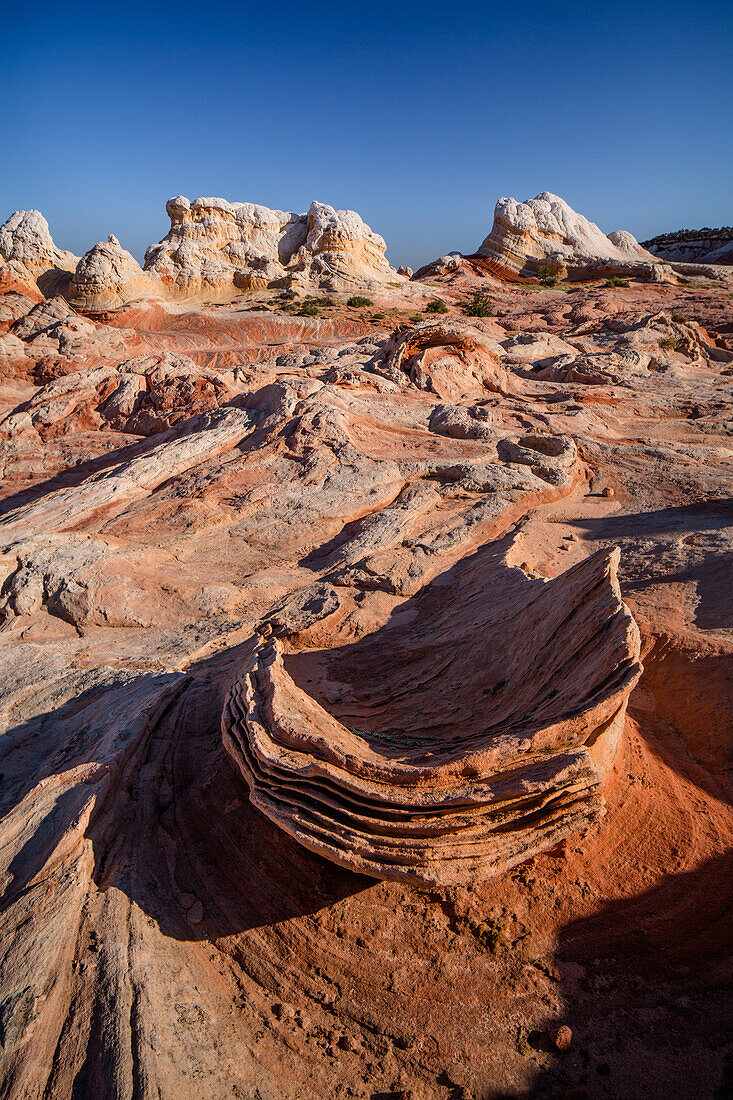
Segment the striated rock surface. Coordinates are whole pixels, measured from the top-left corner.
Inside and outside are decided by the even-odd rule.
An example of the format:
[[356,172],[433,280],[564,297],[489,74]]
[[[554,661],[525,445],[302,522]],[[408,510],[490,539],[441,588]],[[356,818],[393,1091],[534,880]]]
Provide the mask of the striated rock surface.
[[352,211],[337,211],[325,204],[313,202],[307,214],[288,213],[249,203],[231,203],[219,198],[199,198],[192,202],[182,196],[170,199],[166,207],[172,227],[164,240],[146,250],[145,270],[161,279],[166,288],[179,295],[215,294],[230,295],[237,289],[260,289],[277,284],[303,283],[337,289],[381,283],[401,278],[385,259],[386,243]]
[[633,264],[651,264],[657,261],[626,231],[617,231],[607,236],[597,225],[575,211],[561,198],[549,192],[543,192],[535,198],[522,203],[512,198],[501,198],[496,204],[492,229],[477,251],[477,255],[502,265],[510,271],[524,275],[535,275],[539,265],[546,265],[554,272],[571,272],[575,275],[613,273],[615,266]]
[[30,275],[34,279],[55,269],[62,271],[73,271],[79,259],[70,252],[58,249],[53,242],[47,221],[38,210],[22,210],[14,212],[0,228],[0,271],[3,263],[19,262]]
[[[731,952],[731,731],[733,727],[733,303],[726,282],[556,287],[498,275],[494,261],[461,257],[428,287],[384,282],[368,307],[347,305],[346,295],[259,290],[207,305],[146,300],[82,317],[61,293],[47,298],[17,259],[0,267],[0,1095],[14,1097],[192,1100],[343,1100],[592,1094],[690,1100],[727,1094],[725,995]],[[491,297],[492,317],[468,315],[476,291]],[[326,256],[341,252],[330,229],[317,236]],[[572,1030],[572,1047],[558,1057],[557,1028]],[[430,293],[447,312],[414,314]]]
[[253,803],[303,845],[345,867],[382,878],[434,886],[465,885],[506,870],[599,819],[602,810],[601,783],[616,754],[630,692],[640,675],[638,630],[621,599],[615,572],[619,555],[601,552],[549,583],[535,582],[521,594],[510,585],[493,600],[471,651],[451,654],[451,677],[461,681],[460,702],[464,718],[456,727],[453,701],[440,703],[440,685],[433,685],[430,711],[416,719],[404,699],[414,683],[425,679],[449,657],[436,646],[408,653],[400,646],[380,653],[378,702],[354,697],[347,709],[362,729],[337,719],[294,683],[285,669],[277,643],[259,642],[225,703],[222,726],[225,747],[246,780]]
[[110,235],[106,241],[97,244],[83,256],[77,265],[67,291],[67,298],[75,308],[90,312],[103,312],[117,309],[131,302],[160,294],[160,287],[144,273],[132,255],[121,247],[120,243],[114,235]]

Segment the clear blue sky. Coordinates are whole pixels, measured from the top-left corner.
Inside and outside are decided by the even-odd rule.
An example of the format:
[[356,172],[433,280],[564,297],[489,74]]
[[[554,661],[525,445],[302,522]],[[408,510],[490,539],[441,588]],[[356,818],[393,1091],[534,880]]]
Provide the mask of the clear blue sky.
[[216,2],[74,3],[3,4],[3,43],[0,70],[4,161],[0,175],[0,223],[16,208],[38,207],[47,217],[57,244],[80,253],[112,231],[138,256],[168,231],[164,203],[171,194],[210,195],[303,212],[314,198],[358,211],[387,240],[392,261],[417,265],[448,250],[473,251],[489,229],[495,200],[502,194],[523,199],[551,189],[608,230],[625,227],[642,238],[667,230],[733,223],[733,2],[720,2],[490,3],[397,0],[365,3]]

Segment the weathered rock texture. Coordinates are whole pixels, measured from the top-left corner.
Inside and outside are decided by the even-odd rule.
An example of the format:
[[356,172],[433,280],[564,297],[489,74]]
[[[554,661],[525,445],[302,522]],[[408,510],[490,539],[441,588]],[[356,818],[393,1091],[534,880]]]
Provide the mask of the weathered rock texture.
[[[730,858],[733,836],[729,774],[733,704],[733,301],[725,284],[552,287],[495,277],[489,260],[461,259],[437,279],[448,313],[415,322],[416,284],[382,285],[371,309],[348,308],[343,295],[319,294],[320,316],[296,315],[301,305],[264,289],[209,306],[148,301],[82,316],[61,294],[47,298],[17,260],[0,268],[0,1096],[54,1100],[293,1100],[593,1095],[688,1100],[727,1095],[725,995],[731,943]],[[311,850],[254,806],[239,764],[290,830],[362,870],[385,873],[385,853],[421,885],[358,874]],[[478,289],[493,297],[492,318],[466,317],[462,303]],[[614,581],[617,546],[619,587],[639,629],[644,671],[620,715],[638,668],[635,631]],[[240,693],[243,712],[231,714],[232,758],[224,747],[220,718]],[[572,1029],[572,1048],[560,1057],[550,1039],[560,1025]]]
[[146,276],[133,256],[121,247],[120,242],[113,234],[104,242],[99,242],[80,259],[67,291],[67,298],[74,307],[91,312],[103,312],[117,309],[130,302],[160,294],[160,289],[153,280]]
[[579,277],[625,269],[630,265],[653,264],[656,259],[638,244],[628,231],[617,231],[607,236],[597,225],[572,209],[564,200],[549,192],[543,192],[535,198],[522,202],[509,198],[501,198],[496,204],[492,229],[479,248],[477,254],[522,275],[535,275],[539,265],[545,265],[554,273],[572,274]]
[[257,643],[225,705],[222,724],[225,747],[247,781],[253,803],[303,845],[347,868],[383,878],[431,885],[466,885],[506,870],[598,820],[604,805],[599,788],[618,750],[629,694],[640,674],[638,630],[621,598],[615,573],[619,555],[600,552],[551,583],[535,582],[521,595],[509,585],[493,603],[471,650],[451,654],[451,687],[458,679],[462,717],[456,724],[454,696],[443,702],[439,685],[432,685],[430,710],[416,719],[411,689],[416,680],[427,680],[449,657],[434,645],[409,654],[380,651],[378,700],[354,699],[350,710],[361,729],[338,720],[291,680],[276,642]]
[[354,211],[337,211],[325,204],[313,202],[307,214],[288,213],[249,203],[231,203],[219,198],[199,198],[192,202],[182,196],[170,199],[166,207],[172,226],[166,238],[146,251],[145,270],[160,278],[167,289],[179,295],[230,294],[237,289],[261,289],[271,285],[310,284],[336,289],[398,281],[401,277],[387,264],[385,241],[374,233]]
[[73,271],[79,259],[70,252],[58,249],[52,239],[47,221],[38,210],[21,210],[12,214],[0,228],[0,270],[3,263],[18,262],[34,278],[52,270]]

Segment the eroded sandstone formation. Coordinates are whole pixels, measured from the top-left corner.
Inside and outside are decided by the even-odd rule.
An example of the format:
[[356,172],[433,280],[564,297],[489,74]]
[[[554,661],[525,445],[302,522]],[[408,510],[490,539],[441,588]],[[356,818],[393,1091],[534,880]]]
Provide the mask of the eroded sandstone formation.
[[73,271],[79,259],[70,252],[58,249],[54,244],[47,221],[38,210],[21,210],[13,213],[0,228],[0,271],[4,264],[12,264],[21,265],[21,270],[34,279],[47,273],[57,271]]
[[524,275],[536,275],[538,266],[544,265],[554,274],[572,272],[576,277],[602,274],[634,264],[653,264],[657,259],[642,248],[628,231],[617,231],[607,236],[597,225],[575,211],[560,197],[549,192],[543,192],[535,198],[522,203],[512,198],[500,198],[496,204],[491,231],[477,250],[477,255],[494,261],[514,272]]
[[67,299],[75,308],[89,312],[102,312],[118,309],[128,303],[159,294],[161,289],[143,271],[132,255],[122,248],[118,239],[111,233],[107,241],[98,243],[82,257],[77,265],[67,291]]
[[[365,309],[312,289],[315,317],[276,290],[244,290],[210,305],[146,299],[84,315],[12,259],[0,269],[0,1092],[8,1097],[313,1100],[410,1096],[420,1100],[593,1093],[691,1100],[720,1095],[727,1075],[722,1009],[730,941],[730,732],[733,727],[733,512],[733,316],[725,282],[548,285],[498,275],[487,260],[454,257],[428,287],[385,281]],[[474,293],[491,296],[492,317],[469,315]],[[414,317],[430,295],[447,311]],[[569,1050],[556,1046],[563,1026],[573,1032]]]
[[192,202],[182,196],[170,199],[166,207],[172,226],[165,239],[147,250],[144,269],[161,280],[166,289],[177,295],[230,294],[236,289],[262,289],[271,285],[312,284],[330,289],[375,285],[401,278],[386,260],[386,243],[353,211],[337,211],[323,203],[313,202],[307,214],[288,213],[249,203],[231,203],[219,198],[199,198]]
[[[247,782],[253,804],[306,847],[347,868],[382,878],[434,886],[467,885],[508,869],[597,821],[603,808],[600,786],[617,752],[629,694],[641,674],[638,630],[619,594],[616,552],[596,554],[550,583],[530,583],[521,594],[511,583],[492,604],[471,651],[450,654],[451,677],[437,682],[433,673],[448,657],[438,647],[408,657],[382,651],[378,699],[354,698],[345,708],[362,729],[337,719],[291,680],[276,641],[256,644],[225,704],[222,725],[225,747]],[[403,700],[420,680],[432,682],[417,719]],[[445,700],[445,689],[460,692],[461,715],[457,722],[454,697]]]

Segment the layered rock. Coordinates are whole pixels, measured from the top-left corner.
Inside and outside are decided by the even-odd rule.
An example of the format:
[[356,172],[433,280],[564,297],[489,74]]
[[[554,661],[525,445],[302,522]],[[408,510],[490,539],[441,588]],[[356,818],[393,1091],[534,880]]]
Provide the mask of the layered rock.
[[106,241],[98,243],[84,255],[78,264],[67,291],[67,297],[74,307],[89,312],[103,312],[117,309],[133,301],[160,293],[160,287],[145,274],[133,256],[122,248],[118,239],[111,233]]
[[549,192],[544,192],[533,199],[518,203],[514,198],[501,198],[496,204],[492,229],[477,251],[477,255],[493,261],[513,272],[528,276],[535,275],[540,265],[545,265],[554,273],[568,273],[578,276],[626,271],[629,264],[651,265],[657,260],[637,243],[628,231],[617,231],[608,236],[594,223],[572,209],[564,200]]
[[421,718],[406,713],[404,685],[420,673],[413,665],[385,664],[372,720],[379,719],[380,729],[359,729],[336,718],[296,684],[285,668],[277,641],[259,639],[227,699],[221,720],[225,747],[247,783],[253,803],[300,843],[341,865],[376,877],[433,885],[465,884],[500,873],[595,821],[602,813],[601,783],[618,747],[629,693],[641,674],[639,632],[621,596],[616,576],[619,554],[599,552],[549,583],[527,586],[523,597],[497,603],[493,624],[486,623],[470,653],[452,653],[451,682],[460,681],[462,720],[456,725],[427,666],[442,667],[448,654],[423,654],[431,699]]
[[288,285],[294,282],[311,283],[333,289],[374,284],[400,278],[385,259],[386,243],[352,211],[337,211],[325,204],[313,202],[307,214],[288,213],[249,203],[231,203],[219,198],[197,198],[193,203],[181,195],[168,201],[166,209],[171,219],[171,229],[164,240],[146,250],[145,268],[176,295],[231,294],[237,289],[261,289],[274,285]]
[[79,259],[73,253],[58,249],[54,244],[47,221],[38,210],[21,210],[13,213],[0,228],[0,266],[14,261],[21,264],[25,270],[35,279],[51,270],[73,271]]

